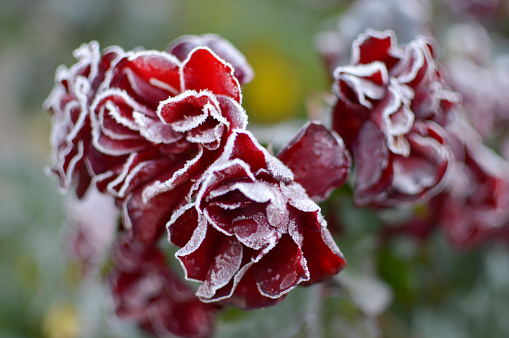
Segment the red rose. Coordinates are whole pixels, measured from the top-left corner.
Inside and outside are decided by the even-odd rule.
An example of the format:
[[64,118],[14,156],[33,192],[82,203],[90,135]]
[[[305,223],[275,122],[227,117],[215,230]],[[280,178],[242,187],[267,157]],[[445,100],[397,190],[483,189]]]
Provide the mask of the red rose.
[[208,337],[212,334],[215,308],[209,304],[202,303],[194,295],[192,290],[175,276],[168,266],[162,253],[156,246],[128,240],[128,236],[124,233],[119,238],[112,251],[113,267],[107,277],[107,281],[111,288],[114,301],[116,314],[121,318],[126,318],[137,322],[142,329],[158,336]]
[[184,269],[188,280],[198,281],[202,283],[196,294],[204,302],[222,301],[248,310],[274,305],[284,298],[285,294],[299,284],[311,284],[332,276],[344,268],[346,262],[327,229],[319,207],[308,196],[302,186],[295,182],[291,171],[257,143],[250,133],[236,129],[229,139],[221,158],[204,174],[188,198],[190,202],[176,211],[168,224],[169,240],[181,248],[176,254]]
[[240,105],[241,97],[239,83],[233,75],[233,68],[207,48],[195,48],[184,62],[165,52],[146,51],[126,54],[112,69],[107,80],[107,86],[96,98],[91,108],[92,132],[92,142],[100,156],[87,158],[88,169],[94,174],[94,180],[100,191],[106,191],[116,197],[118,202],[123,204],[125,225],[131,229],[136,237],[146,242],[153,242],[159,237],[175,206],[190,186],[190,180],[199,174],[218,157],[229,133],[236,128],[244,129],[247,122],[246,114]]
[[[200,39],[188,36],[178,41],[188,47],[178,53],[184,60],[165,52],[147,51],[126,53],[115,47],[107,49],[100,55],[98,44],[94,42],[83,46],[75,52],[79,62],[68,70],[63,68],[57,72],[55,88],[44,105],[53,115],[53,141],[55,172],[60,179],[62,188],[66,189],[73,181],[78,181],[77,194],[82,197],[92,180],[99,190],[113,195],[124,210],[124,223],[140,240],[153,243],[164,231],[164,225],[182,196],[186,194],[193,180],[218,157],[229,133],[236,128],[244,129],[248,119],[242,107],[240,87],[232,66],[213,52],[210,48],[196,46]],[[217,37],[210,36],[202,41],[242,66],[239,74],[246,80],[252,75],[241,54],[227,42]],[[192,50],[185,41],[193,41]]]
[[356,169],[354,198],[357,204],[383,207],[424,202],[441,190],[447,181],[451,156],[442,125],[447,123],[449,110],[458,99],[458,95],[448,90],[437,68],[430,42],[422,37],[402,47],[396,45],[395,38],[391,32],[377,32],[369,30],[354,42],[351,66],[339,67],[334,71],[334,89],[338,98],[333,114],[333,127],[343,139],[347,147],[352,153]]
[[90,183],[91,178],[84,161],[90,151],[90,127],[89,108],[96,94],[103,84],[106,74],[117,59],[123,55],[123,51],[117,47],[111,47],[100,52],[98,43],[94,41],[88,44],[84,44],[74,51],[74,56],[78,59],[77,63],[68,69],[64,66],[58,67],[55,77],[55,85],[51,93],[44,103],[42,107],[52,115],[52,131],[51,138],[53,166],[49,171],[57,177],[61,191],[66,191],[70,185],[77,183],[76,193],[79,197],[83,196]]

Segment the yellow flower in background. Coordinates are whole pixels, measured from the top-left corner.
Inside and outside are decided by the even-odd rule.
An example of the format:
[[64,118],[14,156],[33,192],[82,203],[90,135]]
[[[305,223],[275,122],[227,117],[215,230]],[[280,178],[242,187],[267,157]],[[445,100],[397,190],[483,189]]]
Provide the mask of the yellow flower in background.
[[250,122],[261,123],[273,123],[294,117],[300,108],[303,101],[304,89],[302,76],[299,72],[297,62],[273,48],[265,45],[258,45],[254,48],[247,49],[246,56],[247,60],[254,70],[255,74],[254,80],[244,88],[244,101],[248,114],[250,114]]
[[58,301],[51,304],[44,317],[42,326],[44,336],[50,338],[73,338],[79,336],[80,328],[77,310],[74,304],[67,302]]

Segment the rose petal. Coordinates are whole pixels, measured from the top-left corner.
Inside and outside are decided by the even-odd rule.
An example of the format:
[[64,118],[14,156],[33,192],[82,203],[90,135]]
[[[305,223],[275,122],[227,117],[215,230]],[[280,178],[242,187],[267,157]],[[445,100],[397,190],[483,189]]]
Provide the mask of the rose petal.
[[171,220],[168,222],[167,227],[169,235],[169,241],[174,244],[180,247],[183,247],[190,241],[194,231],[198,225],[198,214],[196,209],[191,203],[176,211],[172,216]]
[[334,189],[343,185],[349,173],[351,160],[341,138],[334,132],[332,132],[320,124],[315,122],[308,122],[305,126],[301,128],[288,144],[279,152],[278,158],[292,170],[294,174],[294,179],[305,188],[309,196],[316,200],[325,200]]
[[126,198],[123,205],[124,223],[126,228],[130,230],[135,238],[146,243],[153,243],[159,239],[164,232],[166,223],[170,218],[175,208],[184,196],[184,192],[189,188],[184,185],[180,186],[172,190],[160,194],[153,197],[144,203],[142,196],[143,187],[139,188]]
[[352,64],[368,64],[375,61],[383,61],[389,70],[399,59],[396,55],[402,53],[396,49],[396,38],[392,31],[388,31],[380,32],[369,29],[364,34],[360,34],[358,38],[352,43]]
[[233,238],[224,236],[219,243],[216,243],[216,251],[214,255],[214,259],[208,270],[207,275],[203,283],[195,294],[202,299],[209,299],[213,297],[218,289],[222,288],[230,282],[239,269],[241,265],[243,257],[243,248],[241,244]]
[[238,102],[231,98],[227,96],[216,96],[219,103],[220,111],[221,115],[230,123],[230,129],[245,129],[247,126],[247,115],[244,109]]
[[309,281],[302,284],[310,284],[318,282],[331,277],[341,271],[346,265],[346,261],[343,256],[326,227],[323,218],[318,219],[320,225],[320,231],[315,231],[310,227],[303,224],[303,219],[297,218],[297,228],[302,237],[302,245],[301,250],[306,261],[309,272]]
[[177,95],[181,88],[179,71],[180,67],[180,62],[171,55],[166,53],[153,51],[144,51],[137,53],[132,53],[118,62],[113,69],[111,74],[110,87],[123,89],[133,98],[138,102],[146,106],[155,111],[159,102],[171,96]]
[[[186,279],[204,282],[206,279],[210,269],[214,262],[215,254],[219,246],[226,236],[218,231],[213,226],[208,226],[206,225],[197,227],[192,237],[200,238],[195,244],[192,238],[185,247],[177,252],[176,256],[180,261],[186,273]],[[203,231],[207,231],[204,234]]]
[[227,302],[245,310],[251,310],[273,306],[283,300],[286,294],[281,295],[281,297],[275,298],[266,297],[260,293],[256,280],[253,265],[243,274],[241,281],[237,285],[232,295]]
[[[356,160],[356,178],[355,176],[356,191],[359,195],[355,197],[357,203],[367,203],[363,197],[364,193],[376,188],[382,177],[390,177],[390,179],[385,180],[388,184],[392,183],[392,176],[386,171],[391,169],[389,166],[389,155],[383,135],[380,131],[372,122],[368,121],[364,125],[360,132],[357,140],[354,146],[354,157]],[[380,187],[381,191],[385,191],[386,184],[383,184],[383,187]]]
[[355,104],[359,104],[367,108],[373,108],[373,101],[383,99],[386,89],[383,87],[388,84],[389,78],[386,66],[382,63],[378,61],[365,65],[337,67],[333,74],[335,80],[333,89],[339,97]]
[[176,131],[183,132],[189,131],[203,123],[210,114],[210,110],[218,110],[218,104],[213,95],[205,92],[198,93],[193,91],[186,91],[178,96],[170,98],[160,103],[157,113],[161,120],[171,125]]
[[309,279],[309,273],[307,268],[306,261],[303,257],[300,247],[292,240],[290,236],[283,236],[274,248],[265,255],[253,268],[256,281],[261,294],[271,298],[278,298],[292,289],[298,284]]
[[201,36],[191,35],[185,35],[180,37],[174,41],[168,46],[167,50],[181,61],[185,60],[193,49],[201,46],[208,47],[220,57],[231,64],[235,70],[234,74],[241,85],[248,83],[252,80],[254,74],[252,69],[247,62],[244,56],[229,42],[218,35],[212,34],[206,34]]
[[232,67],[219,58],[208,48],[197,48],[190,54],[188,59],[183,64],[182,68],[183,90],[197,90],[195,91],[207,90],[217,95],[223,95],[231,97],[240,103],[241,101],[240,86],[237,80],[233,74],[234,71]]

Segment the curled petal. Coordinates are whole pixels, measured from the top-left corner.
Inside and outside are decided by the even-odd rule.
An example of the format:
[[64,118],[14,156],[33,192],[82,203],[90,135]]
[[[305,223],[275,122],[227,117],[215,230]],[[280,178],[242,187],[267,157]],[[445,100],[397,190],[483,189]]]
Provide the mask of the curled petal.
[[273,297],[268,297],[260,293],[256,279],[254,269],[252,265],[247,265],[247,271],[242,271],[242,277],[236,285],[231,295],[228,300],[228,302],[238,307],[248,310],[252,310],[276,305],[283,300],[286,294],[283,294],[279,297],[271,298]]
[[338,67],[333,74],[335,79],[334,90],[339,97],[356,104],[359,104],[367,108],[373,108],[373,100],[379,100],[383,98],[386,90],[384,87],[388,83],[389,79],[386,67],[380,62],[378,61],[365,65]]
[[381,61],[386,64],[387,68],[390,69],[398,60],[402,51],[396,47],[396,38],[393,32],[388,30],[389,31],[380,32],[369,29],[364,34],[360,34],[358,38],[352,43],[352,64],[368,64],[377,61]]
[[280,160],[268,153],[268,151],[259,144],[250,132],[241,130],[235,130],[233,136],[229,138],[228,142],[225,147],[225,151],[221,157],[225,160],[228,159],[238,159],[249,164],[251,172],[256,173],[268,170],[273,177],[279,180],[288,181],[293,179],[293,172],[283,164]]
[[189,188],[184,185],[180,185],[179,187],[167,192],[159,194],[146,201],[142,199],[143,186],[136,190],[126,198],[123,204],[123,214],[125,227],[131,231],[134,238],[146,243],[153,243],[159,239],[165,229],[165,225],[170,218],[174,210],[183,197],[185,192]]
[[[384,141],[383,135],[375,125],[371,122],[367,122],[361,130],[358,139],[354,146],[354,157],[356,160],[355,193],[356,191],[355,200],[358,205],[364,205],[368,203],[367,199],[369,195],[377,195],[386,191],[392,182],[392,175],[390,175],[389,157],[389,153]],[[385,194],[376,198],[381,200],[385,198]]]
[[216,291],[225,286],[231,281],[241,266],[243,253],[243,248],[241,244],[233,239],[227,237],[222,240],[222,243],[216,243],[217,250],[215,254],[213,262],[210,266],[203,284],[201,285],[196,294],[199,297],[203,299],[210,299],[215,295]]
[[176,131],[183,132],[189,131],[197,127],[205,121],[208,116],[213,114],[213,111],[217,112],[219,108],[215,97],[209,93],[205,92],[186,91],[178,96],[170,98],[160,103],[157,113],[161,120],[168,124],[170,124]]
[[[412,151],[409,157],[394,156],[393,164],[394,168],[394,183],[395,190],[394,195],[400,194],[423,201],[434,195],[444,188],[450,177],[452,165],[452,155],[445,138],[445,132],[437,125],[432,122],[423,123],[425,122],[418,121],[414,126],[414,133],[409,134],[408,138]],[[405,199],[402,195],[401,199]]]
[[225,238],[217,230],[212,227],[207,226],[205,221],[198,219],[198,225],[195,229],[192,236],[189,241],[183,248],[176,252],[176,256],[180,261],[186,273],[186,279],[204,282],[213,263],[216,251],[221,242]]
[[119,61],[112,70],[109,80],[109,87],[123,89],[127,94],[138,102],[146,106],[155,111],[159,102],[165,99],[169,96],[177,95],[180,91],[181,86],[180,79],[180,62],[174,57],[167,53],[152,51],[142,51],[144,52],[130,53]]

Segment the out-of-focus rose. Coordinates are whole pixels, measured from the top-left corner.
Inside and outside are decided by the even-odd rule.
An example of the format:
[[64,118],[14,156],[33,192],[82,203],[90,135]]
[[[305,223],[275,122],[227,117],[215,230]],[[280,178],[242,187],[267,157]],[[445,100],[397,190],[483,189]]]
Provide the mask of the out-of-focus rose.
[[256,309],[276,304],[284,298],[285,294],[299,284],[311,284],[332,276],[344,268],[346,262],[327,229],[319,207],[308,196],[302,186],[294,181],[292,172],[276,158],[259,145],[249,132],[236,130],[230,138],[221,157],[207,172],[197,184],[188,204],[177,210],[168,224],[169,240],[181,248],[176,254],[185,271],[187,279],[202,283],[196,294],[204,302],[220,301],[246,309]]
[[448,128],[452,147],[456,160],[454,168],[454,173],[450,182],[444,191],[429,202],[431,206],[435,220],[443,228],[451,242],[457,246],[474,246],[480,244],[493,237],[509,221],[509,164],[481,143],[479,135],[468,125],[463,120],[459,120],[453,125]]
[[170,270],[162,253],[156,246],[129,240],[127,234],[123,233],[115,244],[112,251],[113,267],[106,279],[111,288],[116,312],[119,317],[135,321],[146,331],[161,337],[176,335],[186,337],[206,337],[211,336],[214,324],[215,310],[214,306],[200,302],[195,296],[193,291]]
[[421,37],[403,46],[397,46],[393,33],[389,31],[379,32],[369,30],[354,41],[351,66],[337,67],[334,73],[334,91],[338,98],[333,115],[333,127],[343,139],[347,147],[351,151],[356,169],[354,195],[356,204],[362,206],[368,205],[382,207],[408,205],[424,202],[442,189],[446,183],[450,172],[451,153],[447,143],[447,135],[442,127],[449,119],[448,113],[460,96],[449,90],[438,69],[431,40]]
[[66,191],[70,185],[77,183],[76,194],[82,198],[90,184],[91,178],[84,161],[91,149],[90,122],[89,114],[91,105],[97,93],[103,85],[106,74],[114,63],[123,55],[123,51],[118,47],[110,47],[100,52],[98,43],[94,41],[88,44],[84,44],[73,52],[78,62],[69,69],[62,65],[57,69],[55,77],[55,85],[51,93],[44,103],[42,107],[52,115],[52,130],[51,139],[53,167],[48,171],[57,177],[61,191]]

